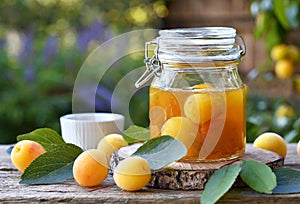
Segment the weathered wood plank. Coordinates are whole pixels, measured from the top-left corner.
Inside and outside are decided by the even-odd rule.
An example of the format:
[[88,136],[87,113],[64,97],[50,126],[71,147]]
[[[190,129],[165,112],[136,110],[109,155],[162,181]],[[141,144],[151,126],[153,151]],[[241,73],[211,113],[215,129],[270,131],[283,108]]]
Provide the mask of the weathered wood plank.
[[[202,192],[198,190],[183,191],[179,190],[166,190],[151,188],[146,188],[141,191],[132,193],[123,191],[114,185],[111,175],[108,177],[101,186],[109,186],[109,187],[97,190],[91,191],[92,189],[78,186],[73,180],[70,180],[61,184],[45,185],[22,185],[18,184],[21,175],[12,165],[10,161],[9,156],[6,152],[7,146],[0,145],[0,203],[70,203],[68,202],[77,203],[161,203],[198,203]],[[267,195],[257,193],[248,188],[234,188],[220,200],[220,203],[242,203],[246,202],[251,203],[300,203],[300,194],[280,195]],[[292,143],[289,147],[288,155],[285,161],[286,165],[291,167],[300,169],[300,160],[296,153],[296,145]]]

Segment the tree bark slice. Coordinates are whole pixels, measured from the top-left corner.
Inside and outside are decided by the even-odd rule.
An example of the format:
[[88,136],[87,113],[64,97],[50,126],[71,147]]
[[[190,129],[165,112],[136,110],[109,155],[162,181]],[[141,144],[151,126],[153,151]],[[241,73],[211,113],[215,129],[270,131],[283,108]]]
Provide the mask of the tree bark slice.
[[[191,163],[175,162],[169,165],[165,168],[161,170],[153,172],[151,180],[148,185],[150,187],[166,189],[195,190],[201,190],[204,188],[205,184],[212,174],[217,170],[225,165],[235,162],[238,160],[233,160],[231,161],[222,162],[206,163]],[[244,155],[241,159],[258,161],[267,165],[272,168],[281,167],[284,165],[284,158],[277,154],[269,151],[253,147],[252,145],[247,145],[246,150]],[[117,152],[113,156],[111,168],[114,168],[119,162],[121,160],[131,155],[141,144],[135,144],[130,146],[122,148]],[[236,186],[243,186],[245,185],[240,178],[235,183]]]

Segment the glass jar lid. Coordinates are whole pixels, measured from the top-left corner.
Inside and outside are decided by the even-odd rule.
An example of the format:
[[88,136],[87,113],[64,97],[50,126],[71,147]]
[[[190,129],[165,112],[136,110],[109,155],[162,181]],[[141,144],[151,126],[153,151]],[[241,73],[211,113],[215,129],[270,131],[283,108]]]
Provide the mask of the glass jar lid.
[[161,30],[159,31],[159,35],[163,37],[180,37],[199,38],[206,38],[210,37],[213,38],[224,37],[231,38],[236,36],[236,29],[235,29],[231,27],[202,27],[198,28],[181,28],[173,29]]
[[[242,56],[244,56],[246,52],[245,44],[243,38],[240,36],[236,35],[236,29],[229,27],[202,27],[200,28],[186,28],[163,30],[159,30],[159,36],[145,45],[145,61],[147,69],[135,84],[137,88],[141,86],[154,76],[160,77],[159,76],[165,64],[181,63],[194,65],[195,64],[219,62],[232,62],[240,60]],[[151,44],[156,44],[155,52],[155,56],[148,56],[148,49]]]
[[245,46],[243,40],[240,36],[236,36],[236,29],[229,27],[204,27],[200,28],[191,28],[177,29],[163,30],[159,31],[159,36],[153,41],[157,45],[155,53],[157,58],[162,63],[195,63],[219,61],[232,61],[239,60],[245,53]]

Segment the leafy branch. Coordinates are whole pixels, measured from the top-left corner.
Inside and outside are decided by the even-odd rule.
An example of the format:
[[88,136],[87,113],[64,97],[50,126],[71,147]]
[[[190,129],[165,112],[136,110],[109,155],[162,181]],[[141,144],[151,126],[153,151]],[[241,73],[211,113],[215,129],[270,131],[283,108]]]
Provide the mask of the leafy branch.
[[272,47],[283,42],[285,39],[289,31],[298,27],[300,19],[300,14],[299,16],[300,8],[300,2],[296,0],[260,0],[258,1],[253,1],[251,5],[251,11],[252,15],[256,17],[256,22],[255,26],[254,33],[255,38],[260,38],[264,37],[265,43],[269,52],[272,48]]

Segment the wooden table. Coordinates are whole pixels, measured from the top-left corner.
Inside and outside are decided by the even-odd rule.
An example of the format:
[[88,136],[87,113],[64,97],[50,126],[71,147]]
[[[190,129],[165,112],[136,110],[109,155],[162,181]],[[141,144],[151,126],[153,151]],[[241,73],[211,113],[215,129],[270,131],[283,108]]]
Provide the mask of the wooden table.
[[[112,176],[108,177],[101,186],[106,186],[106,188],[98,189],[92,189],[81,187],[72,180],[70,180],[61,184],[47,185],[21,185],[17,183],[20,181],[20,172],[15,169],[11,163],[9,156],[6,151],[9,146],[0,144],[0,203],[97,203],[180,203],[200,203],[201,191],[196,190],[190,191],[168,190],[148,188],[134,193],[122,191],[113,183]],[[246,187],[242,188],[233,188],[218,202],[223,203],[294,203],[300,203],[300,194],[276,195],[269,195],[257,193]],[[288,153],[285,162],[285,166],[300,170],[300,159],[297,155],[296,150],[296,144],[288,144]]]

